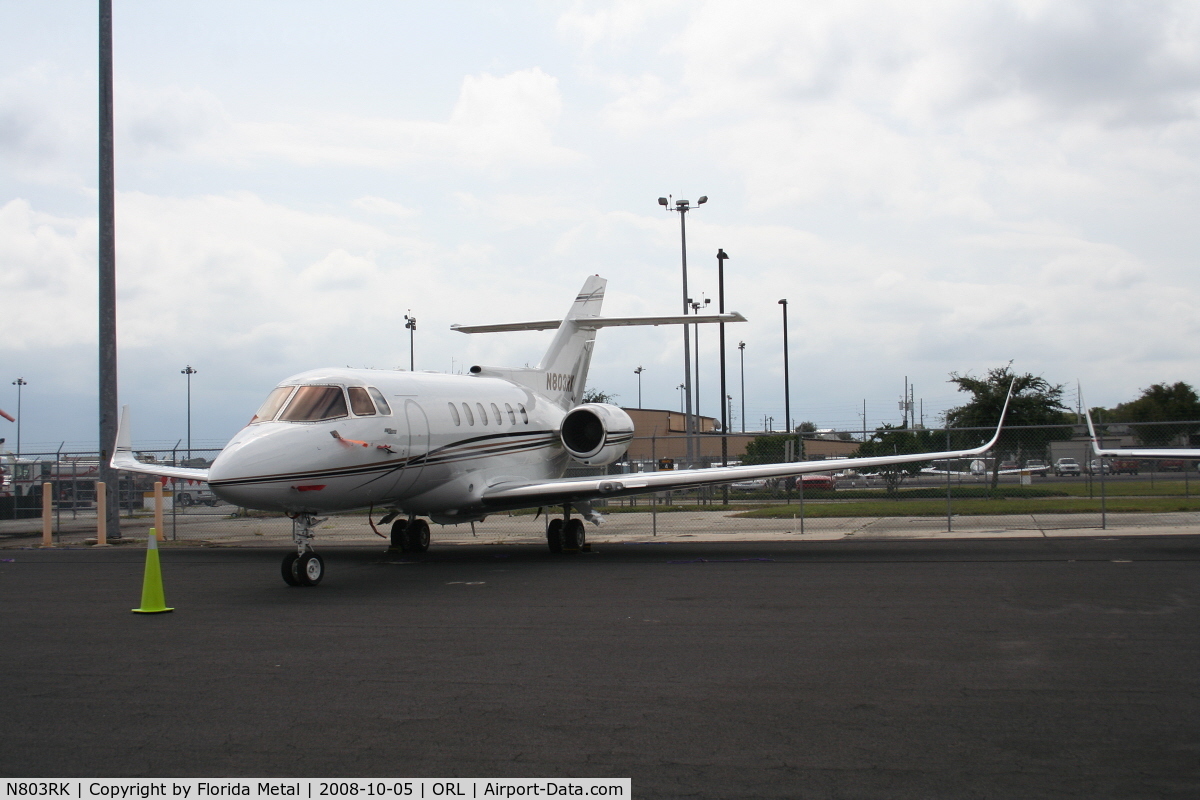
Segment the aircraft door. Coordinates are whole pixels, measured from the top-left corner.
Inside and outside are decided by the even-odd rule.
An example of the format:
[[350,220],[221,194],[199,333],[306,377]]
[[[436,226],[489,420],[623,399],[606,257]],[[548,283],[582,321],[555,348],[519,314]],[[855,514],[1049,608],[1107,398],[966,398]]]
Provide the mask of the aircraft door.
[[411,399],[405,399],[404,412],[407,421],[409,438],[407,452],[409,463],[401,472],[393,490],[394,495],[404,495],[418,482],[425,465],[423,458],[429,451],[429,427],[427,418],[423,410],[417,402]]

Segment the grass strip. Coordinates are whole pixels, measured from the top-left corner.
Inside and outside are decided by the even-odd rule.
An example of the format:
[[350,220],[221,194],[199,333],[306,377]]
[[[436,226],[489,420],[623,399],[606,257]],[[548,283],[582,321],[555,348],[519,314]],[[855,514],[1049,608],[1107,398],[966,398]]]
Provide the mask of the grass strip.
[[[1014,499],[970,499],[951,502],[951,513],[962,516],[1024,514],[1101,513],[1101,498],[1078,498]],[[833,503],[805,503],[804,516],[810,518],[933,516],[946,515],[947,504],[944,499],[940,502],[934,500],[880,501],[857,501]],[[1200,498],[1115,498],[1109,497],[1106,506],[1109,513],[1155,513],[1200,511]],[[789,519],[800,514],[797,502],[789,505],[777,505],[736,513],[734,517],[747,518]]]

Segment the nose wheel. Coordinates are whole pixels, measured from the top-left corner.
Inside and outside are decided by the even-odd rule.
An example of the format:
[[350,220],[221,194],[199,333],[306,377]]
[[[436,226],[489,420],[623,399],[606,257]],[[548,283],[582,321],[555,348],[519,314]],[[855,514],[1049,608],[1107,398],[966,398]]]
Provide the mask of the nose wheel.
[[284,581],[291,586],[317,586],[324,576],[324,561],[320,555],[312,551],[308,551],[303,554],[289,553],[285,556],[281,565],[281,571]]
[[293,516],[293,539],[296,545],[296,550],[285,555],[281,564],[281,574],[284,581],[290,586],[317,586],[323,578],[325,570],[323,558],[312,550],[311,542],[314,537],[313,530],[324,519],[318,519],[314,514],[303,513]]

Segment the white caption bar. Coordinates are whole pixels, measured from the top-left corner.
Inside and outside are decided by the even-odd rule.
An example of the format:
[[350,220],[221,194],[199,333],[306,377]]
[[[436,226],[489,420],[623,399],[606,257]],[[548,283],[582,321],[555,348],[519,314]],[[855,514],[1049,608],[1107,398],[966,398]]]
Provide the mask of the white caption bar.
[[77,800],[150,800],[155,797],[176,800],[211,800],[215,798],[299,798],[319,800],[333,800],[387,798],[544,798],[583,797],[632,798],[630,778],[544,778],[512,779],[457,778],[441,779],[424,778],[350,779],[273,778],[201,779],[127,779],[74,778],[70,779],[6,779],[0,782],[0,798],[73,798]]

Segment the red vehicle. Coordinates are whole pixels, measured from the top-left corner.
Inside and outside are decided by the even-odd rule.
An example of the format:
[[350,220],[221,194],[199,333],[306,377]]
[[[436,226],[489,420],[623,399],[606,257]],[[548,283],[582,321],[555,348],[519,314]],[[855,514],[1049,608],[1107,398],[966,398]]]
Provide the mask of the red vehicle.
[[804,475],[802,478],[802,487],[807,490],[824,491],[834,491],[836,487],[835,481],[832,476],[826,475]]
[[[812,491],[834,491],[836,487],[836,482],[832,476],[817,474],[815,475],[806,475],[802,476],[802,485],[805,490]],[[781,480],[777,486],[789,490],[793,490],[797,488],[797,479],[794,477],[789,477]]]

